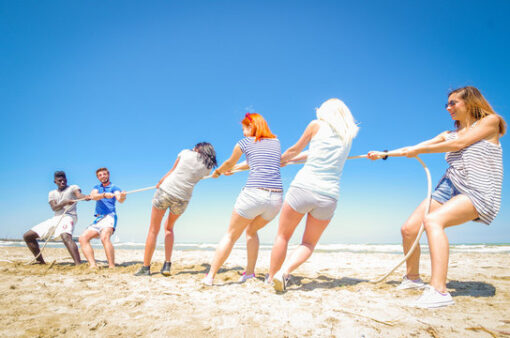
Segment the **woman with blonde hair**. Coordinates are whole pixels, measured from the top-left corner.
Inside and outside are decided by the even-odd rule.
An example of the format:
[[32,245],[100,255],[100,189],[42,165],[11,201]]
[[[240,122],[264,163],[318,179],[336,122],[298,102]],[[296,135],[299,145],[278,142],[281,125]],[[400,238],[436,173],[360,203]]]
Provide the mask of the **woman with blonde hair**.
[[[324,102],[316,112],[317,119],[310,122],[299,140],[282,155],[281,161],[283,166],[290,161],[306,160],[304,166],[297,174],[290,186],[285,198],[279,221],[279,226],[275,242],[272,249],[270,267],[267,282],[272,283],[277,292],[285,290],[287,277],[292,271],[296,269],[310,257],[320,237],[333,217],[339,195],[339,184],[344,164],[350,151],[352,141],[357,134],[358,128],[348,107],[340,99],[334,98]],[[301,243],[291,257],[285,268],[281,269],[285,259],[289,241],[297,226],[305,214],[307,214],[306,225]],[[309,152],[300,153],[309,144]]]
[[[432,200],[424,200],[411,215],[401,228],[404,252],[408,252],[416,238],[423,222],[429,245],[432,272],[429,286],[425,285],[420,278],[419,269],[420,250],[419,245],[407,261],[407,272],[397,289],[414,289],[425,288],[424,292],[414,305],[419,307],[430,308],[452,305],[454,302],[446,287],[449,251],[449,243],[444,228],[472,221],[480,222],[488,225],[492,222],[499,210],[501,202],[501,193],[503,173],[502,150],[499,139],[506,132],[506,124],[502,117],[495,113],[490,105],[477,88],[468,86],[449,92],[446,108],[454,122],[455,130],[443,132],[434,138],[413,146],[400,149],[401,156],[414,157],[423,153],[445,153],[449,167],[432,194]],[[369,158],[375,160],[383,157],[385,153],[373,151],[369,153]],[[429,215],[424,215],[428,203],[430,203]]]
[[[239,282],[244,282],[249,279],[255,277],[254,271],[258,255],[259,243],[257,232],[273,219],[279,212],[282,202],[282,183],[280,173],[280,165],[281,151],[280,142],[270,130],[266,121],[260,114],[252,113],[247,113],[241,123],[244,136],[236,145],[229,159],[213,172],[213,177],[217,178],[222,174],[229,174],[231,170],[244,169],[250,169],[248,180],[245,186],[236,200],[227,232],[219,243],[209,272],[203,280],[203,284],[211,286],[217,272],[228,257],[236,241],[246,228],[247,252],[247,268],[240,278]],[[244,152],[248,163],[235,165]]]

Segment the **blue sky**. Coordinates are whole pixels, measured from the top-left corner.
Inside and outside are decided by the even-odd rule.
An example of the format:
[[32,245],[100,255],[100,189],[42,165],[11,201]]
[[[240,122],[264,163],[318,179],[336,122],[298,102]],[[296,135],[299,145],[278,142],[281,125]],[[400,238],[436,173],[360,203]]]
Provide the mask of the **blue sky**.
[[[127,191],[155,184],[170,167],[179,151],[205,139],[216,147],[219,161],[225,160],[242,135],[239,122],[247,110],[263,114],[285,149],[295,142],[314,115],[314,108],[330,97],[339,97],[350,107],[361,128],[352,148],[353,156],[375,149],[390,149],[417,143],[453,127],[444,105],[448,90],[467,85],[477,86],[505,120],[509,121],[510,57],[509,1],[435,1],[423,2],[401,1],[273,1],[253,2],[231,1],[98,1],[76,2],[0,1],[0,157],[0,237],[19,238],[30,227],[51,216],[46,194],[55,187],[52,181],[54,170],[66,170],[70,184],[79,184],[87,194],[96,183],[95,168],[110,167],[113,182]],[[400,241],[399,227],[426,193],[425,175],[418,161],[401,158],[383,162],[352,160],[345,165],[338,210],[321,243],[395,243]],[[247,178],[245,173],[198,183],[187,211],[175,227],[177,242],[216,242],[224,234],[236,196]],[[451,242],[510,242],[510,184],[505,179],[501,212],[490,228],[474,222],[448,231]],[[151,205],[152,191],[131,195],[119,209],[118,237],[123,241],[145,241]],[[447,168],[443,154],[422,155],[432,173],[434,186]],[[93,203],[80,203],[76,237],[92,221]],[[278,223],[273,222],[260,232],[261,242],[272,243]],[[287,188],[299,166],[281,170]],[[506,150],[510,135],[500,139]],[[302,227],[295,234],[293,241],[299,241]]]

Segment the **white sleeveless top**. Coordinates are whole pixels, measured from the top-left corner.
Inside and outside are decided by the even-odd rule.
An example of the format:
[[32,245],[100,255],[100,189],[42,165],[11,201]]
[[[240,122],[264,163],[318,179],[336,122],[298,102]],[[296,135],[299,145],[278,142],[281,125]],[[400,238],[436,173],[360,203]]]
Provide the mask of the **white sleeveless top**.
[[[503,173],[502,147],[486,140],[481,140],[458,151],[446,153],[445,158],[450,166],[447,170],[445,176],[450,179],[455,187],[463,194],[468,196],[471,200],[479,215],[479,219],[474,220],[488,225],[494,220],[500,208]],[[446,140],[457,139],[457,131],[451,131],[446,136]]]
[[344,164],[349,154],[352,143],[344,145],[339,137],[326,121],[316,120],[320,126],[319,130],[310,141],[308,157],[303,167],[297,174],[291,184],[291,187],[297,187],[330,197],[338,200],[340,193],[340,178],[343,170]]

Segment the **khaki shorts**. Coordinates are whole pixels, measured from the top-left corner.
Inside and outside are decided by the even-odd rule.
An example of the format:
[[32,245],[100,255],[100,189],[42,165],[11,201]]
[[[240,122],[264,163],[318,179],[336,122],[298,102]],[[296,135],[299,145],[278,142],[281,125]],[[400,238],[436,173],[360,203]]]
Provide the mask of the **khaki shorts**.
[[152,205],[156,208],[162,210],[170,209],[170,212],[176,215],[180,215],[183,214],[187,207],[189,201],[185,201],[174,197],[167,193],[161,189],[157,189],[154,196],[152,201]]

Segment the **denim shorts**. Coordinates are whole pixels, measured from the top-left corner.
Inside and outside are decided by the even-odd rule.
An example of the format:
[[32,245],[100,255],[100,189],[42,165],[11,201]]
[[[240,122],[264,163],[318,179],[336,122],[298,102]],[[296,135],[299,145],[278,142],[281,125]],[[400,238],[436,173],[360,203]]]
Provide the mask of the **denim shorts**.
[[461,192],[457,189],[455,187],[450,179],[446,177],[443,177],[438,184],[435,190],[431,195],[432,199],[433,199],[442,204],[443,204],[455,196],[461,194]]
[[282,192],[277,192],[254,188],[244,188],[236,200],[234,207],[235,212],[241,216],[248,219],[253,219],[260,216],[267,221],[271,221],[278,213],[282,205]]
[[310,215],[319,220],[329,220],[333,217],[337,204],[337,200],[331,197],[323,195],[310,191],[296,187],[291,186],[286,194],[285,201],[297,212],[303,214],[310,213]]

